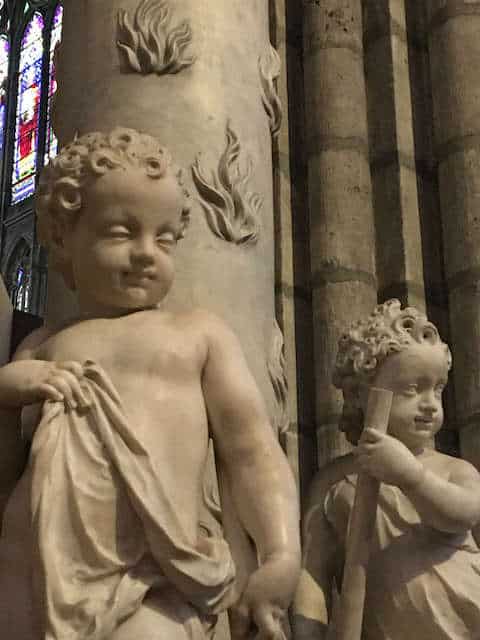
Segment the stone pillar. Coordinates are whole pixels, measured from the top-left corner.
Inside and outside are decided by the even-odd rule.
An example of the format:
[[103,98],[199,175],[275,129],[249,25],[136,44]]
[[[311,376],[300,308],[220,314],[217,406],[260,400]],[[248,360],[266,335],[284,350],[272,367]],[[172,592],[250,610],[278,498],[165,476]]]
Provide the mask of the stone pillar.
[[304,53],[309,196],[313,301],[317,439],[320,466],[344,451],[346,442],[337,429],[341,408],[341,394],[329,383],[340,333],[351,321],[370,312],[376,302],[375,248],[364,71],[362,9],[360,0],[311,0],[305,3],[304,28]]
[[[278,107],[274,87],[276,63],[269,39],[268,0],[203,0],[81,0],[65,0],[63,39],[59,56],[59,90],[55,107],[55,129],[61,145],[79,134],[95,130],[109,130],[116,126],[133,127],[156,136],[172,153],[177,163],[190,169],[187,185],[193,196],[192,221],[185,240],[179,244],[177,255],[177,278],[167,303],[172,307],[204,306],[221,315],[238,334],[251,367],[276,422],[283,409],[273,390],[272,369],[282,378],[279,352],[275,348],[273,191],[271,135],[275,131]],[[49,302],[58,318],[65,293],[57,281],[51,281]],[[221,195],[212,199],[213,188]],[[274,352],[278,362],[270,361]]]
[[273,47],[271,54],[276,56],[277,67],[275,73],[277,99],[277,116],[273,122],[273,185],[274,207],[275,257],[275,304],[279,339],[283,338],[284,366],[284,378],[286,385],[286,401],[281,441],[298,479],[300,474],[297,392],[296,339],[295,312],[296,301],[293,294],[295,273],[293,242],[293,228],[290,159],[290,144],[288,102],[288,79],[287,74],[288,64],[286,0],[269,0],[270,35]]
[[412,105],[411,79],[405,7],[405,0],[378,0],[363,3],[365,62],[367,85],[371,163],[377,243],[376,253],[377,257],[378,294],[380,302],[393,297],[399,298],[404,304],[411,304],[425,310],[425,296],[422,257],[422,240],[418,188],[414,123]]
[[452,348],[454,360],[454,376],[457,423],[459,428],[462,454],[480,468],[480,197],[480,79],[478,73],[480,66],[480,1],[430,0],[429,5],[429,43],[434,113],[435,138],[444,240],[445,264],[448,290]]

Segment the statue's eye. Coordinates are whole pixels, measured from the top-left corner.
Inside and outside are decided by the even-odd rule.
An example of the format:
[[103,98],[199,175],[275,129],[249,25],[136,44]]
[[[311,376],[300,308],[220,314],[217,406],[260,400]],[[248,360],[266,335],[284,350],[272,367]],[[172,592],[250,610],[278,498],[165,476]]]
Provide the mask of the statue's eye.
[[128,228],[122,225],[116,225],[109,227],[107,230],[107,235],[112,238],[126,238],[130,236],[130,232]]
[[156,240],[159,245],[167,247],[172,247],[176,245],[177,239],[176,234],[172,231],[167,231],[158,235]]

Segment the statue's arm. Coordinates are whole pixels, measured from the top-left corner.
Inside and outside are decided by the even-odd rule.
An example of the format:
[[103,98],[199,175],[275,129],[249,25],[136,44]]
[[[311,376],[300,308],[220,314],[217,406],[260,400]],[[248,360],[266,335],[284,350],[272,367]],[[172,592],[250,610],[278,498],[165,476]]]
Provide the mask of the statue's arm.
[[416,456],[399,440],[390,435],[382,433],[375,429],[369,428],[363,432],[356,454],[358,464],[364,471],[372,475],[382,482],[398,486],[414,505],[424,523],[438,530],[449,533],[461,533],[471,529],[480,522],[480,474],[472,465],[463,460],[444,455],[442,465],[448,473],[440,475],[436,472],[435,467],[431,468],[431,459],[443,455],[433,451],[430,456]]
[[472,529],[480,523],[480,474],[470,463],[459,459],[451,459],[451,471],[448,479],[444,479],[428,469],[424,469],[419,482],[404,489],[405,493],[413,503],[422,517],[422,521],[437,529],[445,532],[460,533]]
[[84,374],[82,365],[78,362],[69,361],[63,362],[54,362],[38,358],[38,350],[41,345],[51,334],[48,329],[40,328],[28,336],[21,344],[17,350],[11,362],[0,368],[0,408],[7,409],[19,409],[25,406],[48,400],[59,402],[65,401],[67,405],[73,408],[80,406],[84,408],[90,406],[90,401],[82,390],[81,383]]
[[[234,506],[241,523],[255,542],[261,566],[256,572],[259,581],[257,593],[263,590],[261,597],[276,601],[280,610],[288,606],[297,583],[300,565],[299,514],[297,491],[291,470],[271,426],[261,395],[247,366],[238,341],[231,331],[217,318],[205,315],[202,320],[208,340],[208,352],[203,374],[203,387],[217,459],[228,479]],[[254,578],[250,578],[249,588],[253,589]]]
[[42,376],[47,364],[43,361],[36,360],[36,350],[48,336],[47,330],[43,327],[34,331],[23,340],[13,355],[12,362],[0,367],[0,409],[18,409],[27,404],[33,403],[37,399],[32,392],[32,380],[36,377]]

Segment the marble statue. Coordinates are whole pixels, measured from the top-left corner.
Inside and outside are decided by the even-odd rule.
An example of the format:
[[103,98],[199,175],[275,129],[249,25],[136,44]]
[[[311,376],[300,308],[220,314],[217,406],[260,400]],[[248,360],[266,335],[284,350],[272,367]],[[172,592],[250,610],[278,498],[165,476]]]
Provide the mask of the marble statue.
[[[166,640],[209,638],[217,614],[231,606],[232,637],[241,639],[258,630],[258,638],[280,640],[285,637],[281,621],[292,598],[300,571],[299,520],[296,486],[236,337],[218,317],[202,309],[174,312],[161,307],[173,281],[175,249],[189,222],[188,195],[167,151],[150,136],[119,127],[108,134],[91,133],[73,140],[43,171],[36,196],[40,238],[50,251],[50,261],[78,297],[80,315],[56,330],[42,328],[25,339],[11,363],[0,369],[0,406],[25,408],[23,430],[32,437],[29,462],[7,505],[0,544],[0,635],[11,640]],[[253,568],[243,585],[235,577],[245,551],[199,526],[199,509],[209,438],[213,440],[224,508],[236,517],[245,550],[255,549]]]
[[[304,524],[304,564],[294,606],[296,639],[335,638],[335,617],[343,615],[338,606],[349,523],[359,472],[367,473],[381,482],[366,575],[366,588],[362,640],[404,640],[410,636],[418,640],[474,639],[480,637],[480,551],[471,530],[480,519],[480,474],[468,462],[435,451],[433,442],[443,422],[442,394],[451,364],[450,348],[441,341],[437,329],[421,312],[411,307],[402,309],[398,300],[391,300],[379,306],[365,319],[353,324],[340,340],[334,375],[334,384],[342,390],[344,398],[342,429],[355,448],[352,453],[338,459],[319,472],[313,483]],[[363,423],[367,393],[371,386],[392,391],[393,395],[387,435]]]

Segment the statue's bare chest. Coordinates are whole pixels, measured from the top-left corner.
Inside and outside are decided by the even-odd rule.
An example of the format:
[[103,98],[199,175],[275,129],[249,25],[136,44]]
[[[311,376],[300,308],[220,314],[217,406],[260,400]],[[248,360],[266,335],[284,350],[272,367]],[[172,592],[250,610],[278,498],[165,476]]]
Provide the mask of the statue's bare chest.
[[83,322],[66,329],[51,337],[40,349],[37,357],[53,361],[66,361],[71,360],[83,363],[88,360],[94,361],[113,377],[126,375],[130,377],[147,378],[152,377],[170,379],[198,374],[199,362],[199,346],[196,341],[184,335],[173,327],[160,325],[149,322],[138,322],[121,319],[117,320],[96,320]]

